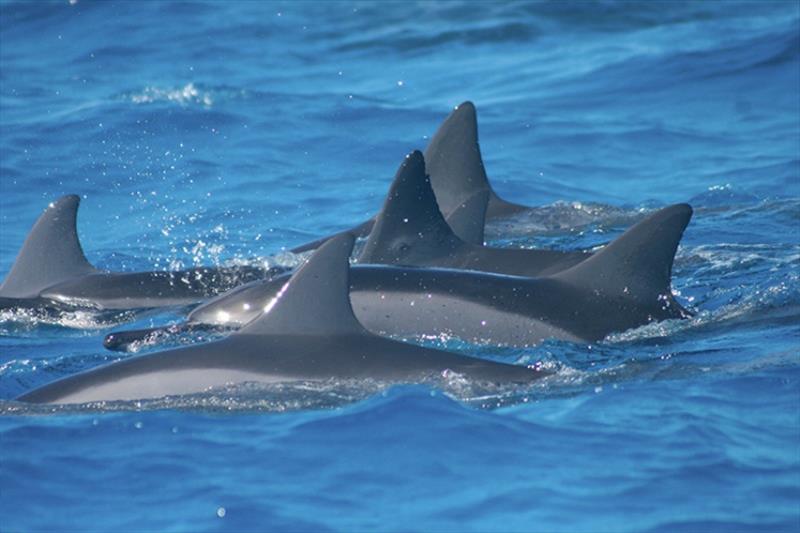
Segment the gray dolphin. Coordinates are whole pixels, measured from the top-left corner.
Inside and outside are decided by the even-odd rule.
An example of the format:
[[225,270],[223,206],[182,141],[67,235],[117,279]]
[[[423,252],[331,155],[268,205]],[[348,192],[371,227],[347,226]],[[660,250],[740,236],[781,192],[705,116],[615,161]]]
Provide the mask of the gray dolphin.
[[[565,251],[530,249],[495,248],[464,242],[451,228],[442,215],[428,175],[426,175],[426,163],[421,152],[415,151],[406,157],[398,170],[386,200],[359,258],[358,263],[389,264],[412,266],[427,266],[475,270],[521,276],[534,277],[548,276],[571,267],[590,257],[591,253],[580,251]],[[476,206],[468,200],[454,211],[470,218],[470,210],[483,210],[484,206]]]
[[285,269],[267,269],[249,266],[210,268],[205,267],[169,272],[114,273],[101,271],[93,267],[85,257],[78,238],[76,223],[80,198],[69,194],[50,204],[35,223],[4,282],[0,286],[0,308],[33,307],[55,305],[87,306],[107,310],[133,309],[194,304],[246,282],[262,279],[285,271]]
[[[627,230],[624,234],[587,259],[570,268],[546,277],[529,278],[462,270],[371,265],[353,265],[350,276],[352,305],[359,320],[371,332],[400,336],[419,335],[432,336],[453,335],[467,341],[514,346],[533,346],[548,338],[579,342],[595,342],[614,332],[624,331],[654,321],[691,316],[673,297],[670,290],[671,268],[679,241],[692,215],[691,206],[678,204],[657,211]],[[270,281],[246,284],[208,301],[189,314],[185,328],[219,327],[237,328],[253,320],[263,306],[280,291],[287,278],[283,275]],[[112,349],[124,349],[130,343],[152,334],[156,330],[141,330],[133,332],[116,332],[106,337],[105,344]]]
[[547,373],[526,367],[493,362],[381,338],[365,330],[354,315],[349,298],[349,258],[354,242],[353,236],[345,235],[332,239],[318,250],[293,276],[258,317],[239,331],[220,341],[145,355],[114,363],[59,380],[20,396],[19,401],[38,403],[84,403],[88,402],[143,399],[194,393],[234,383],[304,381],[335,379],[372,379],[394,382],[415,382],[450,371],[474,380],[505,383],[514,382],[523,383],[539,379]]
[[[476,109],[472,102],[466,101],[456,107],[440,126],[426,148],[424,155],[430,180],[441,212],[455,234],[465,242],[479,245],[483,244],[485,219],[494,219],[507,217],[530,208],[504,200],[498,196],[489,183],[480,152]],[[374,217],[342,233],[350,233],[358,237],[367,237],[375,223]],[[299,253],[317,248],[327,237],[293,248],[292,252]],[[463,205],[472,205],[468,211],[461,209]]]

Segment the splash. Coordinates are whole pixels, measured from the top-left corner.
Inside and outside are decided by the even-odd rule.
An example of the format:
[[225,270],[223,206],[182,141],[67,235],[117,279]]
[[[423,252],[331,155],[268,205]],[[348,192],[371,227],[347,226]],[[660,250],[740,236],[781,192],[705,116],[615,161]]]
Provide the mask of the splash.
[[567,202],[559,201],[547,206],[535,207],[506,219],[487,222],[486,229],[487,238],[496,239],[504,239],[524,237],[532,235],[561,235],[589,229],[592,225],[595,232],[604,232],[607,228],[628,226],[648,214],[649,210],[644,208],[627,209],[599,203],[585,202]]
[[72,308],[56,304],[52,306],[31,308],[11,308],[0,310],[0,335],[17,335],[25,331],[30,331],[43,326],[52,326],[80,330],[95,330],[113,327],[129,322],[135,319],[139,311],[135,310],[116,311],[103,310],[89,307],[85,308]]
[[131,94],[129,97],[131,102],[135,104],[148,104],[156,102],[172,102],[185,106],[193,104],[209,108],[215,103],[210,92],[198,89],[194,84],[190,82],[182,87],[175,89],[165,89],[149,86],[145,88],[142,92]]

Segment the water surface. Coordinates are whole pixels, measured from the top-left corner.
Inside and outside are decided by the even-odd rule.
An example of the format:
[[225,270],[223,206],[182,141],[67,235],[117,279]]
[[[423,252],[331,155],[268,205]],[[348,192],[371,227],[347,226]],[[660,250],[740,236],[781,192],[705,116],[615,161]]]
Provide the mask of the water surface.
[[80,193],[79,232],[88,258],[99,268],[128,271],[253,261],[298,262],[283,250],[359,222],[376,211],[404,154],[423,147],[452,107],[469,98],[478,106],[482,151],[490,178],[501,196],[541,209],[488,228],[491,243],[571,249],[606,242],[654,208],[688,200],[696,211],[677,255],[672,289],[697,317],[623,332],[592,346],[554,341],[526,351],[467,345],[455,339],[427,339],[427,343],[507,362],[545,361],[557,374],[529,388],[485,390],[455,379],[415,386],[358,383],[236,388],[183,399],[65,409],[29,408],[10,400],[36,385],[126,356],[104,351],[99,340],[114,326],[145,326],[178,320],[181,312],[132,316],[80,312],[52,318],[23,312],[0,316],[0,529],[7,531],[258,530],[617,531],[797,531],[800,527],[800,13],[797,2],[312,3],[2,2],[0,13],[0,275],[5,276],[31,225],[46,204],[62,194]]

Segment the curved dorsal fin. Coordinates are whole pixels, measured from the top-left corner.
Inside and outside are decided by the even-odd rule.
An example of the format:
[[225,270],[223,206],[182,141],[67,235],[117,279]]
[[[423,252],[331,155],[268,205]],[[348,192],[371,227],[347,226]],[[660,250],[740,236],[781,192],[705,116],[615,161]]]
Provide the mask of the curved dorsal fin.
[[[491,188],[488,182],[478,143],[477,119],[474,105],[467,101],[456,107],[440,126],[429,143],[424,155],[426,166],[441,212],[446,216],[459,207],[467,199],[479,193],[491,193]],[[483,244],[476,242],[472,244]]]
[[[447,217],[467,199],[479,192],[486,192],[488,199],[486,216],[491,217],[508,215],[526,209],[524,206],[505,201],[496,194],[489,183],[482,158],[479,144],[476,108],[472,102],[466,101],[456,107],[444,121],[434,135],[425,151],[427,170],[442,213]],[[482,241],[470,240],[470,236],[456,232],[462,239],[473,244],[482,245]]]
[[421,152],[415,151],[406,157],[397,172],[385,202],[377,217],[373,229],[359,258],[359,262],[383,264],[402,264],[413,265],[430,257],[444,253],[463,242],[454,233],[443,217],[440,211],[428,177],[425,172],[425,161]]
[[85,257],[78,239],[76,226],[77,210],[81,199],[75,195],[67,195],[50,204],[34,225],[26,239],[8,275],[0,288],[0,295],[7,297],[26,298],[38,296],[41,291],[55,284],[77,277],[97,272]]
[[692,216],[692,208],[687,204],[677,204],[659,210],[633,226],[618,238],[589,258],[575,266],[552,277],[572,284],[597,291],[607,295],[624,295],[638,301],[655,302],[659,297],[670,296],[671,270],[674,258],[680,239]]
[[272,302],[266,306],[265,312],[233,335],[322,335],[363,334],[367,332],[356,318],[352,309],[349,293],[349,259],[355,240],[352,235],[345,233],[333,237],[316,250],[305,264],[294,274]]

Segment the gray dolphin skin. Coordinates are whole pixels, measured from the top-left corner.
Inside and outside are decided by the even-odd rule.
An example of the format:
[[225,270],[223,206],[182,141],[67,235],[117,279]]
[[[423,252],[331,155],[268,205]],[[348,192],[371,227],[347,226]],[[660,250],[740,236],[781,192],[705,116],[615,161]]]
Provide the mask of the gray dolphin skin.
[[101,271],[93,267],[84,256],[77,234],[77,212],[80,200],[78,196],[68,195],[50,204],[39,218],[26,239],[9,273],[0,288],[0,308],[7,308],[61,305],[109,310],[149,308],[194,304],[246,282],[267,278],[286,269],[266,269],[249,266],[213,268],[196,268],[171,272],[110,273]]
[[[551,275],[571,267],[591,257],[591,253],[580,251],[566,251],[531,249],[494,248],[466,242],[456,235],[442,215],[429,178],[426,174],[426,162],[421,152],[415,151],[406,157],[398,170],[386,200],[359,258],[358,263],[389,264],[412,266],[426,266],[473,270],[529,277],[541,277]],[[476,219],[482,215],[483,207],[475,207],[480,213],[471,213],[471,205],[467,202],[455,211],[464,211],[464,216]]]
[[[483,244],[484,228],[484,219],[505,218],[529,209],[528,207],[503,200],[493,190],[488,180],[481,155],[478,139],[477,113],[473,102],[466,101],[456,107],[441,125],[431,140],[424,153],[428,173],[441,212],[457,236],[466,242],[478,245]],[[360,237],[367,237],[376,221],[374,217],[337,235],[347,233]],[[331,237],[326,237],[291,249],[294,254],[314,249]],[[467,217],[460,208],[472,204]]]
[[531,382],[548,374],[531,368],[494,362],[399,342],[379,337],[366,331],[354,315],[349,298],[349,258],[354,242],[353,236],[344,235],[332,239],[319,249],[295,274],[258,318],[231,336],[216,342],[139,356],[62,379],[20,396],[19,401],[38,403],[77,403],[144,399],[203,392],[211,388],[245,382],[265,383],[338,379],[373,379],[391,382],[416,382],[451,371],[477,381],[509,383]]
[[[574,266],[546,277],[528,278],[461,270],[370,265],[353,265],[350,275],[350,296],[357,319],[373,333],[401,336],[419,335],[437,337],[452,335],[467,341],[521,347],[533,346],[549,338],[578,342],[596,342],[615,332],[620,332],[655,321],[692,316],[673,297],[670,290],[671,268],[679,241],[692,215],[691,206],[678,204],[657,211],[635,225],[600,251]],[[254,319],[287,281],[284,275],[267,282],[257,282],[244,285],[208,301],[191,312],[186,327],[218,326],[226,328],[240,327]],[[106,347],[123,350],[127,344],[149,334],[153,329],[135,332],[116,332],[106,337]]]
[[529,207],[504,200],[498,196],[489,183],[481,155],[478,139],[477,110],[472,102],[465,101],[457,107],[443,123],[430,142],[424,153],[432,185],[443,213],[448,213],[476,194],[486,193],[489,197],[485,216],[490,219],[507,217],[528,209]]

